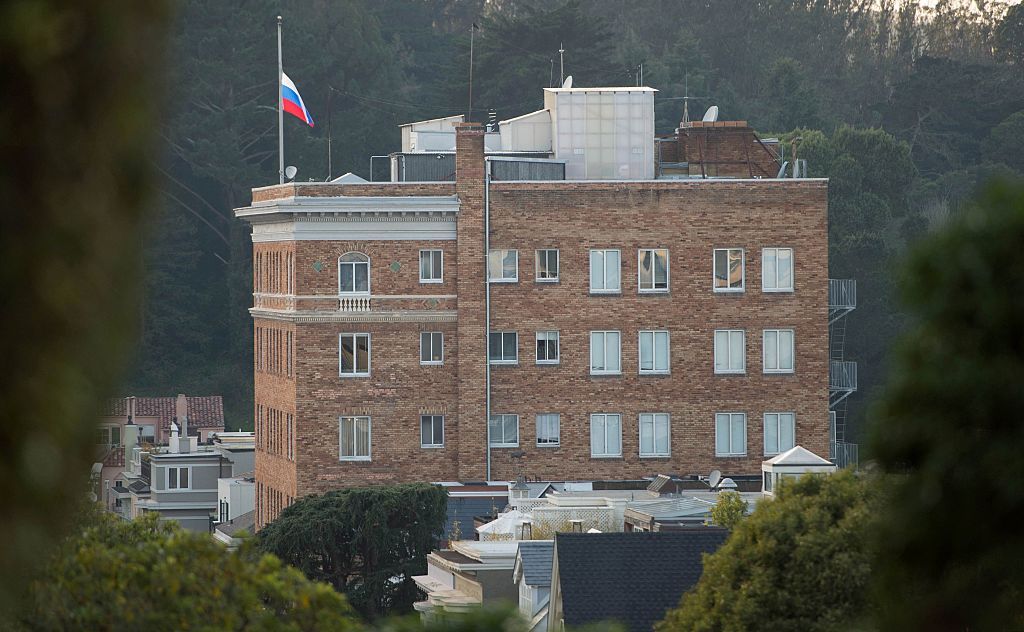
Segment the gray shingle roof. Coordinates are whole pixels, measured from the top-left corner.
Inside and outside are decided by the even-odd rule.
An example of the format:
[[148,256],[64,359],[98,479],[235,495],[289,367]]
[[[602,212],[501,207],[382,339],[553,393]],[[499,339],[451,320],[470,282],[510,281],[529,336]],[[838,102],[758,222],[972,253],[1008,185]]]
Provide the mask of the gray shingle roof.
[[550,541],[522,541],[519,545],[519,558],[525,583],[531,586],[550,587],[554,542]]
[[447,502],[447,515],[443,538],[452,539],[455,521],[459,521],[459,533],[460,539],[473,539],[475,535],[474,524],[474,516],[491,515],[493,507],[500,511],[507,505],[507,496],[493,497],[463,497],[449,496]]
[[666,611],[677,606],[682,595],[696,583],[702,573],[702,554],[715,551],[727,537],[728,530],[709,527],[676,532],[583,534],[561,533],[556,536],[556,549],[563,614],[567,627],[608,620],[620,621],[630,631],[647,632],[665,615]]

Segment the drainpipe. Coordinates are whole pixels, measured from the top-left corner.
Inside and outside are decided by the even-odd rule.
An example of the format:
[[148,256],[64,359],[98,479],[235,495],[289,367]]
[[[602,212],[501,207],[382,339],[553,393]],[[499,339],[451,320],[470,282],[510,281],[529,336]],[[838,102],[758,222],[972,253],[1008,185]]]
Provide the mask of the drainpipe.
[[491,456],[490,433],[491,401],[491,365],[489,359],[490,313],[491,306],[489,272],[489,191],[491,178],[490,171],[490,158],[484,158],[485,176],[484,201],[485,237],[484,245],[485,259],[485,344],[486,382],[485,391],[486,439],[486,482],[491,481]]

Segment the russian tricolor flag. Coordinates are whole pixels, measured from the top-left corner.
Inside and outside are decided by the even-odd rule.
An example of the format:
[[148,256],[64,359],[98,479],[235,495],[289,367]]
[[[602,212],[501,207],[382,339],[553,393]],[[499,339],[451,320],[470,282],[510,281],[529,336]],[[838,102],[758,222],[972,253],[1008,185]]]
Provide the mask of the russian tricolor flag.
[[289,113],[303,121],[312,128],[314,123],[304,104],[294,83],[287,75],[282,72],[281,96],[283,111]]

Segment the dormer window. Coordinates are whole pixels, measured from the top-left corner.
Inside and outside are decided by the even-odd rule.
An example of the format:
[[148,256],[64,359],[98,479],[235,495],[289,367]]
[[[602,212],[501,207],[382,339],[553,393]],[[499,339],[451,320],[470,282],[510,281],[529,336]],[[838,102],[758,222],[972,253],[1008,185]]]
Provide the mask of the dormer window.
[[343,255],[339,258],[339,295],[369,295],[369,257],[363,253],[351,252]]

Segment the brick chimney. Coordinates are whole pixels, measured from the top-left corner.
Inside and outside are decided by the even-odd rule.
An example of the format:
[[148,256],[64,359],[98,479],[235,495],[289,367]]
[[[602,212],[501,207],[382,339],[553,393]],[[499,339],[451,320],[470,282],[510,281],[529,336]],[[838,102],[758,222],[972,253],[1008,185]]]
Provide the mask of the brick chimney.
[[481,123],[456,123],[456,191],[459,201],[459,211],[457,219],[457,283],[458,305],[457,327],[459,344],[457,349],[458,383],[458,447],[459,477],[463,480],[481,480],[486,478],[487,425],[486,412],[486,392],[487,349],[485,311],[486,263],[484,224],[484,150],[485,128]]

